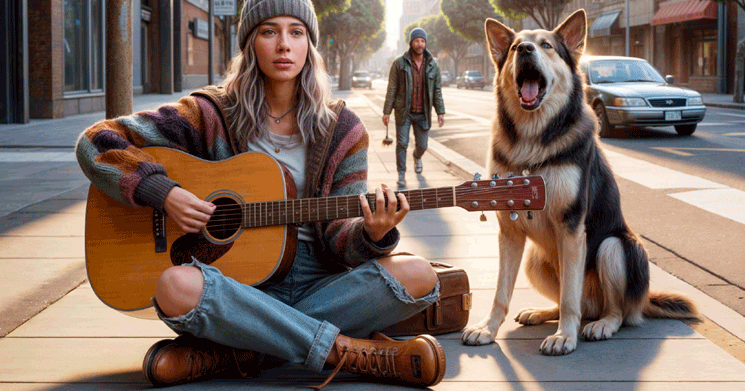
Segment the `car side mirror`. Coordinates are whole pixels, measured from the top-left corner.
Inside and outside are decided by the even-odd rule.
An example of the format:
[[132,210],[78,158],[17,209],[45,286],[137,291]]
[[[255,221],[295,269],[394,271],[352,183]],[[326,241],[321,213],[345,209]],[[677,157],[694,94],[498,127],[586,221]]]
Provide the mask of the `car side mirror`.
[[674,77],[671,75],[667,75],[666,74],[665,79],[668,84],[674,84]]

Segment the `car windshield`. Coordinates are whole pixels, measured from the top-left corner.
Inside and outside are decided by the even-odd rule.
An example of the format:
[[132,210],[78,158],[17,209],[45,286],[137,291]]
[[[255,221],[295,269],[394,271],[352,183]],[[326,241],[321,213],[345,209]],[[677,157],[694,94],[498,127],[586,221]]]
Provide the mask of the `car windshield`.
[[481,77],[480,71],[467,71],[467,75],[470,76],[477,77]]
[[366,72],[355,72],[353,76],[356,77],[368,77],[368,73]]
[[608,83],[639,82],[647,82],[664,83],[665,79],[660,75],[658,71],[648,63],[644,61],[632,60],[606,60],[602,61],[594,61],[589,64],[589,77],[591,82],[595,84]]

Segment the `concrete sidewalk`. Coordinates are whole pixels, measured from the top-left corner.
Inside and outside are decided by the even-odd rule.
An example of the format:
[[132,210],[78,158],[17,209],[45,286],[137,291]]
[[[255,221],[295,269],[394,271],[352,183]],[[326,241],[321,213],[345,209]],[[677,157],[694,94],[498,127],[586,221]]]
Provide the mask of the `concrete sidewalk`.
[[[0,124],[0,165],[2,169],[0,201],[14,200],[23,205],[21,194],[6,190],[12,182],[29,194],[47,189],[46,198],[27,203],[0,218],[0,271],[5,277],[0,286],[0,356],[0,390],[118,390],[151,388],[141,373],[142,357],[152,343],[175,335],[160,322],[130,318],[107,307],[98,300],[84,277],[84,218],[87,183],[73,160],[68,161],[71,149],[61,148],[50,162],[48,148],[30,149],[41,144],[71,147],[88,118],[63,119],[37,122],[39,132],[10,132]],[[672,320],[650,320],[640,327],[623,328],[611,340],[600,342],[580,342],[576,352],[562,357],[545,357],[537,351],[542,340],[555,332],[556,322],[524,328],[510,319],[524,306],[547,306],[551,303],[536,293],[521,274],[513,297],[510,314],[501,329],[496,343],[474,348],[460,344],[458,332],[437,337],[446,350],[448,366],[444,381],[435,390],[676,390],[724,390],[745,389],[745,365],[684,323]],[[455,208],[411,212],[401,226],[402,242],[399,249],[466,268],[474,297],[469,323],[475,323],[488,314],[494,293],[498,265],[497,224],[493,214],[487,214],[488,222],[479,222],[479,214]],[[396,182],[395,147],[381,145],[385,134],[379,110],[359,93],[337,93],[363,120],[371,134],[369,188]],[[423,174],[406,173],[408,189],[458,185],[481,168],[430,139],[430,153],[425,154]],[[226,390],[240,387],[261,390],[300,389],[322,382],[326,375],[289,367],[268,371],[262,378],[251,380],[217,380],[173,388],[181,390]],[[682,291],[694,298],[706,316],[734,336],[745,340],[745,318],[651,264],[653,289]],[[350,375],[339,375],[326,390],[384,390],[405,388],[370,383]],[[654,260],[672,255],[645,242]],[[35,157],[22,163],[17,160],[31,151]],[[48,127],[53,127],[56,135],[46,136]],[[175,101],[177,97],[160,96],[165,101]],[[11,159],[8,153],[21,153]]]
[[733,95],[729,94],[720,94],[702,93],[703,100],[705,105],[708,106],[726,108],[734,109],[745,110],[745,103],[739,103],[733,101]]

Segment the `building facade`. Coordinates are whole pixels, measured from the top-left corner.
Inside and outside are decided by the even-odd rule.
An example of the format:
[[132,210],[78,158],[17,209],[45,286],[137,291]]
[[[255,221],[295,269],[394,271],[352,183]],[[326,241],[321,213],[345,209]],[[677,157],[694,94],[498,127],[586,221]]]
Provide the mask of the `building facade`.
[[573,10],[585,8],[588,18],[588,29],[586,53],[598,55],[626,55],[626,30],[629,25],[628,55],[646,59],[665,75],[672,75],[677,85],[686,86],[703,93],[732,93],[734,78],[734,58],[738,36],[742,35],[742,13],[734,2],[723,4],[710,0],[629,0],[628,13],[625,0],[613,0],[600,2],[591,0],[574,0],[565,7],[567,16]]
[[[2,68],[2,78],[8,82],[2,87],[3,98],[0,102],[0,122],[27,122],[29,118],[56,118],[105,110],[106,8],[106,0],[21,0],[4,3],[3,25],[6,30],[0,52],[6,58],[26,58],[28,65],[24,71]],[[169,94],[206,85],[208,64],[208,0],[131,0],[133,92]],[[213,32],[213,74],[221,75],[236,44],[229,34],[232,30],[230,17],[215,17]],[[25,118],[8,114],[23,105],[24,91],[16,86],[26,86],[25,97],[28,101]]]

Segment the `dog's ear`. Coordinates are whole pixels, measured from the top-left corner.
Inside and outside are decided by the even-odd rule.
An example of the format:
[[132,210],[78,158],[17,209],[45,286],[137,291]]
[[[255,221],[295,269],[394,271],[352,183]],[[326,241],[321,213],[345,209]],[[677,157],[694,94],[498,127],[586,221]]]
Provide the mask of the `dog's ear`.
[[572,14],[559,26],[553,31],[562,38],[568,49],[572,57],[576,60],[580,58],[584,52],[587,29],[586,14],[584,9],[579,9]]
[[515,37],[515,32],[510,28],[504,25],[496,20],[491,18],[487,18],[485,24],[485,35],[492,61],[497,67],[499,69],[504,60]]

